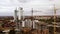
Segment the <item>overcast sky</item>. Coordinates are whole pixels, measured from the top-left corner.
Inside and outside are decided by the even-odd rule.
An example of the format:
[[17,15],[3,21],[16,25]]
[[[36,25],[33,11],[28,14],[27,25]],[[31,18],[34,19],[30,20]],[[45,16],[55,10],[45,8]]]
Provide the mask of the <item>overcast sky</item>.
[[60,0],[0,0],[0,16],[9,16],[14,15],[14,10],[19,7],[23,7],[24,11],[24,15],[31,15],[31,13],[32,7],[34,11],[36,10],[37,11],[41,11],[39,12],[34,12],[34,16],[35,15],[53,15],[53,9],[54,3],[56,5],[57,13],[57,15],[60,15]]

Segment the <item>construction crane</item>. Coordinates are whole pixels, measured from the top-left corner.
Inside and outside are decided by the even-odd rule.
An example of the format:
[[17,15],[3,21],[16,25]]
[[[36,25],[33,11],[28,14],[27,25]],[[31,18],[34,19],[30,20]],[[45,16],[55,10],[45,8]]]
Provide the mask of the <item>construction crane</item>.
[[59,10],[60,10],[58,7],[57,10],[55,5],[54,3],[54,8],[51,10],[48,11],[54,11],[54,16],[53,14],[54,18],[54,32],[53,30],[54,34],[56,34],[56,11]]
[[56,8],[54,3],[54,34],[56,34]]

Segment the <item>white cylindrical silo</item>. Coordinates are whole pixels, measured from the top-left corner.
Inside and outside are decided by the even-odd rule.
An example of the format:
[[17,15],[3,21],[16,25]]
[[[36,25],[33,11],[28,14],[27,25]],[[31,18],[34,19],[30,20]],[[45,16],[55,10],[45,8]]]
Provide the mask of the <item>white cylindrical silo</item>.
[[19,11],[15,10],[14,13],[14,21],[17,20],[17,12]]
[[18,18],[20,21],[23,17],[23,8],[20,7],[18,10]]
[[33,28],[35,28],[35,22],[33,20]]
[[17,12],[19,11],[15,10],[14,13],[14,21],[16,25],[16,29],[18,29],[18,25],[17,18]]
[[22,21],[22,27],[25,27],[25,21]]

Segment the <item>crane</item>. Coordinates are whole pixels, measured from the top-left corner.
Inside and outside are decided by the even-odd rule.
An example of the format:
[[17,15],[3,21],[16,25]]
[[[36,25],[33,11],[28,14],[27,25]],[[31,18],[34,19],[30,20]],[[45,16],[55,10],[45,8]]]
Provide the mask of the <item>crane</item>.
[[56,8],[54,3],[54,34],[56,34]]

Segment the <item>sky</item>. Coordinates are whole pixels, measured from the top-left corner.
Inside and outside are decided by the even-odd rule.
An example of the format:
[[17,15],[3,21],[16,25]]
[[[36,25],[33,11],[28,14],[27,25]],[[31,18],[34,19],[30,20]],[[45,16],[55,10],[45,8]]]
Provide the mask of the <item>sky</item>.
[[58,15],[60,15],[60,0],[0,0],[0,16],[13,16],[14,15],[14,11],[16,8],[23,7],[24,13],[24,15],[31,15],[31,13],[32,7],[34,11],[41,11],[39,12],[35,12],[32,14],[37,15],[53,15],[54,10],[53,12],[54,7],[54,3],[56,6],[56,10],[57,8],[56,13]]

